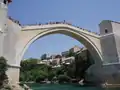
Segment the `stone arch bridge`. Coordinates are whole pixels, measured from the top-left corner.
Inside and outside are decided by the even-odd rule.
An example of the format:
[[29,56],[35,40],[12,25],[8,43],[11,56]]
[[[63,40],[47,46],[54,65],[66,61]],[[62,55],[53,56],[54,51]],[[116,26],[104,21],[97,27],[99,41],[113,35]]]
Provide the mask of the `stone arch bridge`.
[[[59,23],[50,24],[36,25],[31,25],[21,26],[14,22],[13,21],[13,20],[8,19],[7,22],[7,26],[3,33],[2,31],[1,33],[3,42],[2,43],[1,55],[5,57],[8,61],[9,67],[10,65],[9,71],[8,69],[9,76],[11,79],[15,79],[12,81],[19,81],[19,73],[20,63],[23,57],[25,52],[32,43],[38,39],[42,37],[47,35],[52,34],[58,33],[70,36],[70,37],[74,38],[86,46],[90,52],[93,57],[95,61],[95,65],[98,66],[103,64],[101,63],[114,63],[118,62],[118,59],[115,58],[114,55],[114,53],[111,60],[111,56],[107,56],[106,53],[110,53],[106,50],[105,52],[106,44],[101,44],[106,42],[104,37],[106,37],[106,34],[102,35],[99,35],[93,32],[88,31],[88,30],[73,26],[69,24],[61,22]],[[104,21],[100,24],[101,34],[103,29],[105,25],[112,22]],[[14,78],[13,71],[16,73],[16,78]],[[109,38],[111,37],[107,38],[108,41],[114,38]],[[111,36],[113,34],[108,34],[108,36]],[[109,59],[109,61],[107,60],[105,59]],[[109,42],[108,44],[110,44]],[[115,52],[111,52],[113,53]],[[114,57],[114,61],[113,59]]]
[[[100,43],[100,36],[94,33],[90,32],[87,31],[87,30],[80,28],[74,27],[74,26],[63,23],[58,23],[60,24],[54,24],[42,25],[38,26],[40,25],[33,26],[35,25],[31,26],[27,26],[23,27],[20,33],[19,34],[19,39],[18,46],[20,51],[19,52],[18,56],[19,60],[21,60],[26,50],[31,44],[32,43],[38,39],[42,37],[50,34],[54,34],[58,33],[70,36],[70,37],[74,38],[85,45],[89,50],[93,56],[96,61],[96,62],[100,60],[100,61],[103,60],[102,57]],[[20,49],[21,47],[21,51]]]
[[[20,62],[25,52],[32,43],[38,39],[42,37],[47,35],[52,34],[58,33],[67,35],[74,38],[86,46],[93,57],[95,61],[95,63],[94,67],[89,71],[93,70],[94,74],[101,76],[101,71],[97,68],[95,68],[104,64],[108,65],[119,64],[120,58],[120,29],[120,23],[107,20],[102,21],[99,25],[100,27],[100,35],[94,33],[89,31],[88,30],[73,26],[64,22],[60,23],[59,22],[42,25],[31,25],[21,26],[16,20],[7,17],[7,4],[5,4],[4,5],[3,0],[1,0],[0,3],[0,56],[1,56],[5,57],[8,61],[9,68],[7,72],[9,79],[13,82],[19,82],[19,74]],[[114,71],[112,72],[113,74],[115,70],[113,69],[114,70],[109,69],[112,70],[108,72]]]

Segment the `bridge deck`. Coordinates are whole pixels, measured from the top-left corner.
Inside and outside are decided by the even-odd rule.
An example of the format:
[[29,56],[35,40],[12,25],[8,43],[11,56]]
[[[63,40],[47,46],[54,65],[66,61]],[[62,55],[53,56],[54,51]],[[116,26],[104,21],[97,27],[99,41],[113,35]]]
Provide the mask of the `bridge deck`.
[[57,23],[53,24],[49,24],[37,25],[30,25],[24,26],[22,27],[22,31],[24,31],[28,30],[26,31],[31,30],[39,30],[37,29],[42,30],[54,28],[68,28],[79,31],[83,33],[88,34],[95,37],[99,38],[100,36],[100,35],[94,32],[92,32],[89,30],[85,29],[75,26],[74,26],[70,24],[60,23],[55,24]]

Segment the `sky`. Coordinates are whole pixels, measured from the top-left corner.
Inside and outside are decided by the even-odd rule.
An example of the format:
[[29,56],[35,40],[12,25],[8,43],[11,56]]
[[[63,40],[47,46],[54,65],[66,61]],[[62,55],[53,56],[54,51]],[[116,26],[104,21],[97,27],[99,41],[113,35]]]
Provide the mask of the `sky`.
[[[52,21],[61,21],[65,20],[77,26],[90,30],[94,32],[98,32],[99,34],[99,23],[103,20],[107,20],[120,21],[120,0],[13,0],[13,2],[9,5],[8,14],[10,16],[20,21],[22,25],[40,23],[44,23]],[[32,44],[30,46],[23,57],[24,59],[32,57],[35,58],[40,58],[41,55],[45,53],[50,54],[54,54],[59,53],[63,51],[65,51],[69,49],[75,45],[81,46],[81,44],[76,40],[70,37],[64,35],[58,34],[49,35],[41,38],[36,41]]]

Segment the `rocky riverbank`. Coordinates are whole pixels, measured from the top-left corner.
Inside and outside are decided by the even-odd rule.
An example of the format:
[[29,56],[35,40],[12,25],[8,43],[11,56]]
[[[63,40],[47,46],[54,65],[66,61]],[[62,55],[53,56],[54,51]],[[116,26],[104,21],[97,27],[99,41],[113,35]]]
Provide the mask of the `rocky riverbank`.
[[26,90],[20,86],[21,85],[15,84],[6,84],[8,85],[4,85],[0,90]]
[[31,90],[33,89],[29,89],[31,88],[25,84],[20,84],[22,83],[16,84],[18,83],[14,84],[8,83],[9,84],[4,84],[3,87],[0,88],[0,90]]

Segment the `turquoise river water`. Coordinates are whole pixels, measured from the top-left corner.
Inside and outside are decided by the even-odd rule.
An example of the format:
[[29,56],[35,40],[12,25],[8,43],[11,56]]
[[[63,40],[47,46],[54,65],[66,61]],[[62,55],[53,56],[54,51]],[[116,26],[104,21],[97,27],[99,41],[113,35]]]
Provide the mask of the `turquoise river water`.
[[85,87],[77,85],[73,84],[75,85],[71,84],[28,84],[28,87],[29,85],[31,89],[34,90],[120,90],[120,88],[114,88],[108,89],[109,88],[104,89],[106,88],[94,87],[87,87],[89,86]]

